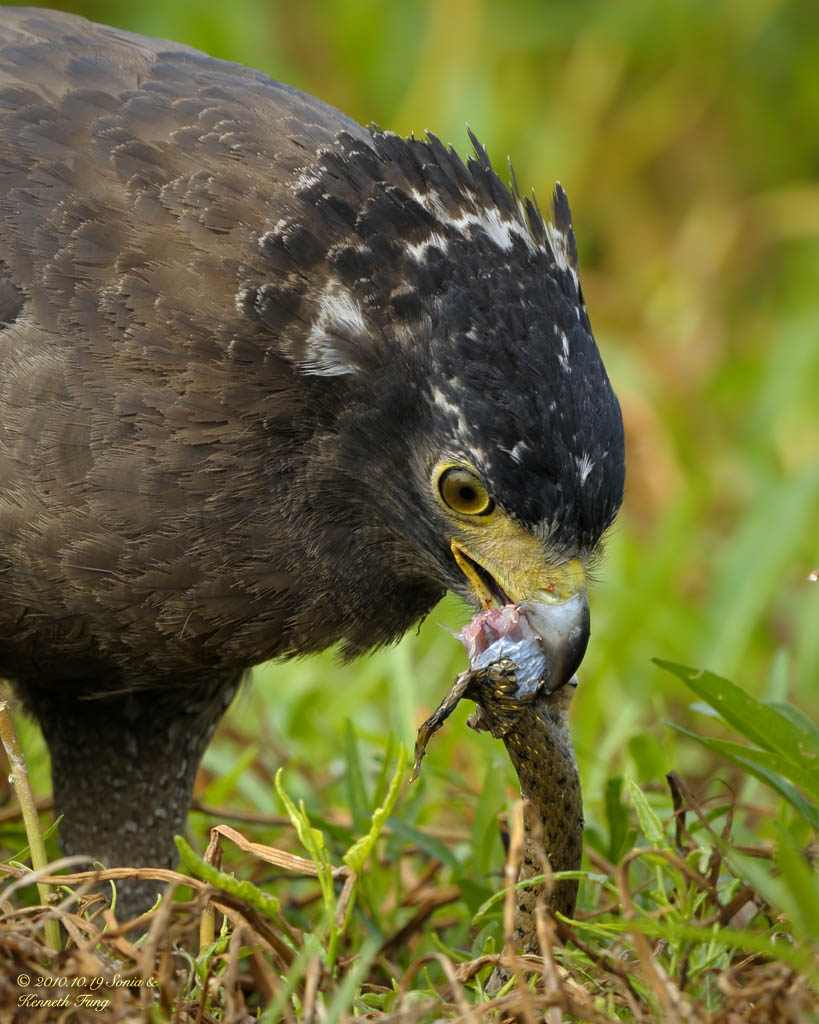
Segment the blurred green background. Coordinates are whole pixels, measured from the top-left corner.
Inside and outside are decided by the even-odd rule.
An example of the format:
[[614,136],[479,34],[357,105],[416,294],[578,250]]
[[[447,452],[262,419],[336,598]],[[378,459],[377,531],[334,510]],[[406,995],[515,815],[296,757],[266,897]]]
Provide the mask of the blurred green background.
[[[646,782],[672,768],[706,776],[715,765],[661,722],[695,723],[683,685],[651,664],[654,656],[713,669],[759,695],[788,697],[816,718],[819,665],[819,587],[806,579],[819,560],[819,5],[797,0],[460,0],[233,0],[232,4],[112,0],[58,6],[131,30],[175,39],[258,68],[329,101],[360,121],[405,133],[431,130],[465,154],[468,124],[485,144],[503,178],[508,154],[523,188],[533,187],[545,207],[555,179],[562,181],[572,203],[584,290],[599,345],[622,403],[628,438],[627,498],[591,595],[593,632],[573,716],[577,750],[592,820],[607,777],[627,767]],[[346,720],[352,721],[376,765],[388,730],[410,745],[417,726],[443,695],[464,660],[457,643],[436,624],[464,622],[468,612],[450,598],[399,646],[344,667],[329,656],[258,670],[256,686],[242,695],[207,756],[211,802],[245,796],[261,809],[276,806],[268,784],[275,765],[289,761],[296,791],[298,770],[341,780]],[[465,711],[430,748],[431,777],[449,780],[441,795],[454,815],[461,787],[485,787],[506,757],[496,743],[461,728]]]

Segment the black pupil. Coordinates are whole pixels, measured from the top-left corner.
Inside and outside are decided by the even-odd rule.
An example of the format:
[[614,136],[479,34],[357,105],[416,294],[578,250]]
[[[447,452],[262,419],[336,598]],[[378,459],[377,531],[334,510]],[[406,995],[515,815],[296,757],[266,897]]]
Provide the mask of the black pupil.
[[477,498],[477,494],[475,490],[472,486],[464,484],[460,488],[460,497],[463,503],[469,505],[474,503]]

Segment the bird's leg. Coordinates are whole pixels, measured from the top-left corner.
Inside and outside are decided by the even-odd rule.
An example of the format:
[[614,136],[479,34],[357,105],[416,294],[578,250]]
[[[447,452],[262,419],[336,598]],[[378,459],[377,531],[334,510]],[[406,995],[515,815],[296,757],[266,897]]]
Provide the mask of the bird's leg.
[[[237,687],[237,676],[213,680],[208,686],[171,686],[91,699],[59,699],[54,691],[27,694],[27,704],[39,721],[51,755],[55,811],[64,817],[60,825],[61,846],[66,854],[92,855],[107,866],[174,866],[177,858],[172,836],[184,830],[196,771],[204,750]],[[117,914],[123,921],[151,907],[163,886],[154,881],[126,881],[117,883]]]

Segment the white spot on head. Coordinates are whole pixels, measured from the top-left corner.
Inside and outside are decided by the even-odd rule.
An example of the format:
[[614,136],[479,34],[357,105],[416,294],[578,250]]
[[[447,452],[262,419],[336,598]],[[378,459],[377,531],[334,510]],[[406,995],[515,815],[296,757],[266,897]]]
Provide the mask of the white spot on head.
[[518,441],[511,449],[501,448],[501,450],[507,453],[515,463],[521,464],[523,454],[530,450],[527,444],[522,441]]
[[499,210],[492,208],[479,208],[474,212],[468,212],[458,219],[450,222],[462,235],[466,233],[464,229],[475,227],[483,229],[492,241],[503,250],[511,249],[514,243],[514,236],[527,242],[530,248],[534,248],[531,238],[525,228],[516,221],[503,218]]
[[456,427],[459,434],[464,435],[466,432],[466,426],[461,409],[448,399],[439,388],[433,387],[431,392],[434,403],[440,410],[456,421]]
[[544,543],[549,543],[551,535],[558,529],[559,524],[558,515],[554,514],[543,518],[540,522],[536,524],[533,530],[534,535]]
[[567,336],[565,331],[559,330],[555,325],[555,330],[560,336],[562,351],[558,353],[558,360],[564,372],[570,375],[571,371],[571,367],[569,363],[569,345]]
[[426,250],[431,247],[438,247],[442,252],[446,252],[448,245],[447,240],[441,235],[437,233],[433,233],[421,242],[407,246],[405,250],[409,257],[419,263],[425,259]]
[[[410,196],[438,220],[442,226],[455,230],[464,236],[473,228],[481,228],[503,250],[511,249],[515,238],[521,238],[532,250],[536,247],[524,223],[505,217],[498,208],[482,206],[479,196],[467,191],[463,192],[464,198],[474,207],[456,218],[452,216],[444,205],[436,191],[425,193],[413,190]],[[413,245],[410,250],[418,248]]]
[[583,455],[579,457],[575,457],[575,461],[577,465],[579,473],[581,486],[584,484],[595,464],[588,453],[583,453]]
[[252,289],[248,287],[242,287],[237,292],[234,299],[234,304],[236,309],[239,314],[244,314],[245,310],[245,306]]
[[579,292],[579,277],[576,269],[572,263],[569,237],[550,223],[546,223],[546,228],[550,244],[554,254],[556,263],[559,268],[569,273],[573,280],[575,287]]
[[423,193],[413,189],[410,193],[411,198],[421,205],[428,212],[441,222],[446,222],[448,218],[447,212],[438,192],[433,189]]

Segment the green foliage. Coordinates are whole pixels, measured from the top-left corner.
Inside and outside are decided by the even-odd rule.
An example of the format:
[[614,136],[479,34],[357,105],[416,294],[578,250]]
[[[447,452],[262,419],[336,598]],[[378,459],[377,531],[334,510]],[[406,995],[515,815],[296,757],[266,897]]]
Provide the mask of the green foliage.
[[182,836],[176,836],[175,840],[182,869],[194,877],[199,878],[220,889],[230,893],[247,902],[272,919],[278,918],[280,913],[279,901],[275,897],[263,892],[246,880],[236,878],[234,874],[222,872],[199,858]]
[[819,829],[819,729],[805,714],[791,705],[775,702],[759,702],[730,681],[712,673],[658,660],[657,664],[679,677],[717,712],[726,723],[756,745],[748,746],[700,735],[673,723],[668,724],[767,784],[789,802],[814,829]]
[[[819,992],[819,879],[811,859],[815,855],[781,815],[781,807],[754,802],[753,815],[765,814],[776,843],[748,845],[748,828],[738,823],[749,811],[740,804],[694,797],[675,776],[670,789],[639,785],[629,774],[609,780],[605,796],[605,826],[593,826],[586,838],[592,865],[584,865],[576,920],[559,924],[564,943],[553,952],[586,997],[586,1012],[605,1012],[608,1021],[631,1021],[637,1005],[641,1020],[664,1021],[670,1005],[682,1005],[694,1020],[731,1006],[739,1019],[768,1005],[760,997],[749,1003],[744,991],[788,984],[794,1006],[817,1006],[811,985]],[[495,786],[498,770],[492,766],[478,785],[469,785],[457,765],[443,774],[448,791],[471,790],[470,825],[441,838],[419,820],[414,786],[428,786],[437,744],[433,741],[419,781],[399,796],[406,760],[400,755],[390,783],[386,760],[367,756],[368,743],[350,724],[337,788],[343,803],[350,788],[346,775],[355,771],[359,825],[338,826],[334,835],[286,794],[277,775],[277,788],[293,826],[291,835],[314,861],[320,900],[307,902],[289,886],[281,914],[302,931],[301,943],[263,1020],[281,1020],[287,1010],[300,1021],[311,963],[326,981],[312,996],[312,1011],[341,1021],[366,1013],[398,1016],[422,1005],[418,1020],[454,1019],[443,994],[456,971],[471,979],[458,986],[460,1005],[477,1007],[486,997],[482,989],[490,970],[471,967],[483,957],[503,948],[502,850],[481,840],[490,832],[497,838],[498,813],[510,814],[515,786]],[[719,677],[673,666],[680,677],[693,682],[697,696],[711,698],[743,733],[759,729],[761,705]],[[344,863],[356,873],[354,897],[348,905],[335,867]],[[768,747],[783,746],[788,727],[779,721],[764,739]],[[628,999],[612,980],[620,964],[628,964]],[[800,732],[813,733],[801,715],[782,717]],[[381,749],[392,752],[395,744],[384,738]],[[771,978],[772,963],[786,973]],[[451,723],[435,738],[445,742]],[[785,1020],[809,1020],[797,1014]]]
[[632,802],[637,813],[641,831],[648,843],[652,845],[662,844],[664,840],[664,830],[661,821],[651,807],[648,799],[630,776],[626,776],[626,782]]
[[407,762],[407,754],[405,748],[401,747],[398,752],[398,764],[387,794],[383,804],[373,811],[369,831],[354,843],[343,856],[344,863],[354,872],[361,872],[390,813],[395,804],[405,773]]
[[[285,807],[302,845],[314,863],[321,890],[326,919],[322,932],[329,931],[326,963],[331,970],[335,968],[338,946],[349,924],[354,907],[360,875],[368,861],[398,796],[406,772],[407,758],[406,750],[402,747],[398,752],[398,761],[395,772],[382,804],[372,811],[368,830],[351,844],[340,858],[349,870],[341,896],[337,901],[334,886],[334,874],[327,841],[321,830],[312,826],[302,801],[298,808],[283,788],[281,768],[276,775],[276,790]],[[357,766],[356,744],[352,733],[348,731],[348,768],[351,762]],[[359,780],[363,794],[363,780],[359,775]]]

